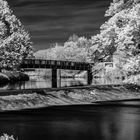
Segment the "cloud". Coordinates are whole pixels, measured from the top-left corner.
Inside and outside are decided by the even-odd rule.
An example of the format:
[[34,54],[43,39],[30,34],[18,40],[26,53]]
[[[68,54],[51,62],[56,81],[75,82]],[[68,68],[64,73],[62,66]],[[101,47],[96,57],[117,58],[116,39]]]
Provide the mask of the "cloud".
[[22,22],[27,30],[31,33],[32,41],[34,42],[35,46],[36,49],[45,48],[46,48],[47,44],[49,44],[53,42],[63,42],[67,40],[69,36],[73,34],[77,34],[80,36],[85,36],[89,37],[98,33],[100,25],[105,21],[104,15],[105,11],[109,5],[110,1],[111,0],[8,0],[9,3],[11,7],[14,11],[14,13]]

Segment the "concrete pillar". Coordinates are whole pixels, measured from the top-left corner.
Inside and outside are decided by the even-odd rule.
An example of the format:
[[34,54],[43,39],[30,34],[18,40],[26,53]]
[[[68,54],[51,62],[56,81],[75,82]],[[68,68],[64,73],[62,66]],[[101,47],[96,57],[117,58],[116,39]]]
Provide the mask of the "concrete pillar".
[[57,88],[57,68],[52,68],[52,88]]
[[57,85],[58,83],[57,87],[61,87],[61,69],[59,69],[57,70],[58,76],[57,74],[58,82]]
[[92,72],[92,70],[88,70],[87,73],[87,84],[90,85],[92,84],[93,77]]

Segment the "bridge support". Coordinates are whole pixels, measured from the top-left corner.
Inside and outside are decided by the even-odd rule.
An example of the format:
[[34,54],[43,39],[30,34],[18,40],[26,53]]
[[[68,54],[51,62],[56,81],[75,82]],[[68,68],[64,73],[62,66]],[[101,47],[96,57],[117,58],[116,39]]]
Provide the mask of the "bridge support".
[[57,79],[57,87],[61,87],[61,69],[58,69],[57,72],[58,76],[57,74],[58,81]]
[[92,84],[93,75],[92,74],[92,69],[91,69],[87,71],[87,84],[90,85]]
[[57,68],[52,68],[52,88],[57,88]]

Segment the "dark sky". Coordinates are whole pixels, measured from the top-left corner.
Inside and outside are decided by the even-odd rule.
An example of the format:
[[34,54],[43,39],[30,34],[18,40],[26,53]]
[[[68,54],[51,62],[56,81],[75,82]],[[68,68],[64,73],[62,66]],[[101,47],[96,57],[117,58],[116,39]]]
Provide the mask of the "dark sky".
[[58,42],[60,43],[66,41],[71,35],[76,34],[79,36],[85,36],[89,38],[89,37],[98,33],[100,25],[105,21],[104,14],[109,5],[112,0],[8,0],[9,4],[10,5],[12,10],[14,10],[14,14],[19,18],[25,27],[31,35],[31,38],[34,44],[34,47],[37,51],[39,49],[44,49],[48,48],[49,44]]

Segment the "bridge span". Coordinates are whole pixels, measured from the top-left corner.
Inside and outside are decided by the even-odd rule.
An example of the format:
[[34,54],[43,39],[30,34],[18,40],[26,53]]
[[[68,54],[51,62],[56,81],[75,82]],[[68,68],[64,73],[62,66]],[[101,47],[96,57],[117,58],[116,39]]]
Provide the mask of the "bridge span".
[[81,62],[67,61],[51,60],[34,59],[26,59],[21,63],[20,68],[24,69],[28,68],[41,69],[41,68],[46,69],[52,69],[52,87],[55,88],[57,87],[57,69],[75,70],[80,70],[87,71],[87,82],[89,86],[92,82],[92,64],[90,63]]

